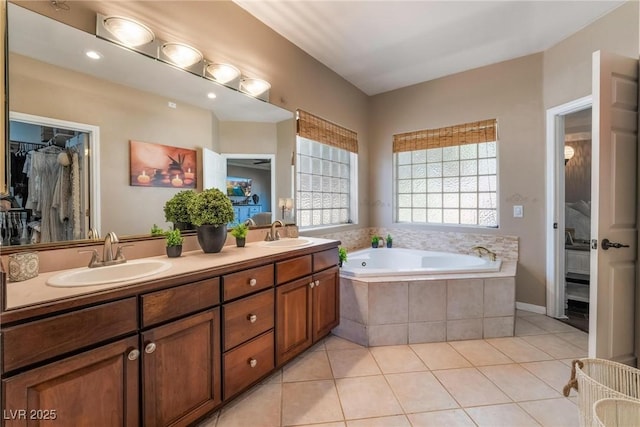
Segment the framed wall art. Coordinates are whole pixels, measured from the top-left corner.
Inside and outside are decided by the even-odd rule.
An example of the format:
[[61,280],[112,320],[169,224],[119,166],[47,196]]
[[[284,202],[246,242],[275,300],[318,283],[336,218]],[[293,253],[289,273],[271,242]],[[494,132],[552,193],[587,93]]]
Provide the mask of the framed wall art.
[[197,180],[197,163],[196,150],[131,140],[130,145],[130,186],[157,187],[190,188],[196,188]]

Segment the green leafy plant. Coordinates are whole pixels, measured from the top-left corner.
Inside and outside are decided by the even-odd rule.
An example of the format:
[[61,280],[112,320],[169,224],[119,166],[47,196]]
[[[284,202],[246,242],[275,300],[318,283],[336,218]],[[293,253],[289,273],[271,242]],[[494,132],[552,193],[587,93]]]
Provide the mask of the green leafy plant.
[[371,237],[371,241],[372,245],[378,245],[380,240],[379,236],[375,235]]
[[181,233],[179,229],[174,229],[172,230],[167,231],[164,233],[166,240],[166,246],[179,246],[183,244],[184,239],[181,235]]
[[244,223],[239,223],[231,229],[231,234],[236,238],[246,238],[247,235],[249,230],[247,225]]
[[164,208],[165,218],[167,222],[180,223],[190,223],[191,221],[187,207],[189,202],[197,193],[193,190],[184,190],[177,193],[170,199],[166,202]]
[[391,235],[389,234],[387,234],[386,238],[386,242],[388,243],[392,243],[393,240]]
[[152,228],[151,229],[151,236],[163,236],[165,233],[165,231],[161,228],[156,225],[158,224],[153,224]]
[[211,188],[195,194],[187,203],[187,209],[189,216],[190,222],[196,226],[200,226],[204,224],[217,225],[230,223],[234,218],[234,212],[232,204],[229,197],[216,188]]
[[339,247],[338,250],[339,259],[340,265],[347,261],[347,252],[346,248],[342,247]]

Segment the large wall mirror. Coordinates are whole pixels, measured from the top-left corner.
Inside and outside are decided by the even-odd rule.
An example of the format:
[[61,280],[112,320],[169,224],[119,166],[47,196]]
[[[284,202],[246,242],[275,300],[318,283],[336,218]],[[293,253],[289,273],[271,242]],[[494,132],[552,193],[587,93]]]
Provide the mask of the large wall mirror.
[[[204,148],[219,153],[235,153],[237,158],[227,156],[229,176],[246,175],[255,180],[257,197],[246,202],[272,213],[274,198],[290,195],[277,193],[277,188],[289,189],[290,183],[275,182],[275,178],[287,178],[288,174],[265,173],[266,166],[276,167],[270,159],[289,158],[293,144],[295,122],[291,112],[124,48],[9,2],[7,9],[9,53],[5,57],[8,68],[9,115],[13,118],[9,127],[11,138],[2,149],[7,156],[5,167],[11,172],[10,184],[25,168],[11,160],[32,150],[73,152],[75,142],[68,142],[83,130],[50,125],[57,123],[74,123],[89,127],[96,134],[86,136],[81,151],[82,180],[79,184],[84,197],[78,204],[81,210],[80,223],[60,235],[64,245],[87,238],[89,230],[96,229],[103,235],[114,230],[120,237],[148,234],[153,224],[167,227],[162,206],[180,189],[130,186],[129,141],[139,141],[195,150],[200,154]],[[23,117],[42,118],[41,133],[32,140],[16,136]],[[3,252],[34,247],[35,241],[21,234],[19,239],[3,240]],[[24,196],[16,185],[11,185],[12,209],[27,210]],[[89,49],[99,53],[99,59],[90,59],[86,54]],[[200,174],[197,188],[201,190],[203,179]],[[208,97],[208,93],[215,93],[215,99]]]

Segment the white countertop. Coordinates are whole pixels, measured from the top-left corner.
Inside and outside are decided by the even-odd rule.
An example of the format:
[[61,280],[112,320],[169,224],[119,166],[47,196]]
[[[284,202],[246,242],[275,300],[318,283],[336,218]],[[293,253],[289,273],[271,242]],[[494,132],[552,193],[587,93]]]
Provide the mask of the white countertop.
[[241,262],[254,260],[263,257],[309,248],[336,241],[327,239],[303,237],[314,242],[310,245],[290,248],[265,247],[261,242],[247,243],[243,249],[231,245],[225,246],[220,253],[205,253],[200,250],[186,252],[177,258],[169,258],[165,255],[147,258],[151,259],[161,259],[172,264],[168,270],[139,279],[99,285],[76,287],[54,287],[46,284],[47,280],[51,277],[62,272],[85,269],[88,267],[42,273],[36,277],[22,282],[7,282],[6,287],[6,309],[9,310],[93,293],[101,291],[115,289],[173,276],[177,276],[213,268],[228,266]]

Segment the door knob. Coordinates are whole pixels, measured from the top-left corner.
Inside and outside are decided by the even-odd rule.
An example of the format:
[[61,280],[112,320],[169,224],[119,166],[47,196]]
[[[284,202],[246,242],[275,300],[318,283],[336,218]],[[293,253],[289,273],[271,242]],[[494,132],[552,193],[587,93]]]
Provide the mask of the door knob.
[[251,323],[255,323],[257,320],[257,315],[253,314],[249,314],[247,317],[247,320]]
[[619,243],[615,242],[610,242],[607,238],[603,239],[601,245],[603,250],[607,250],[610,248],[620,248],[629,247],[629,245]]

